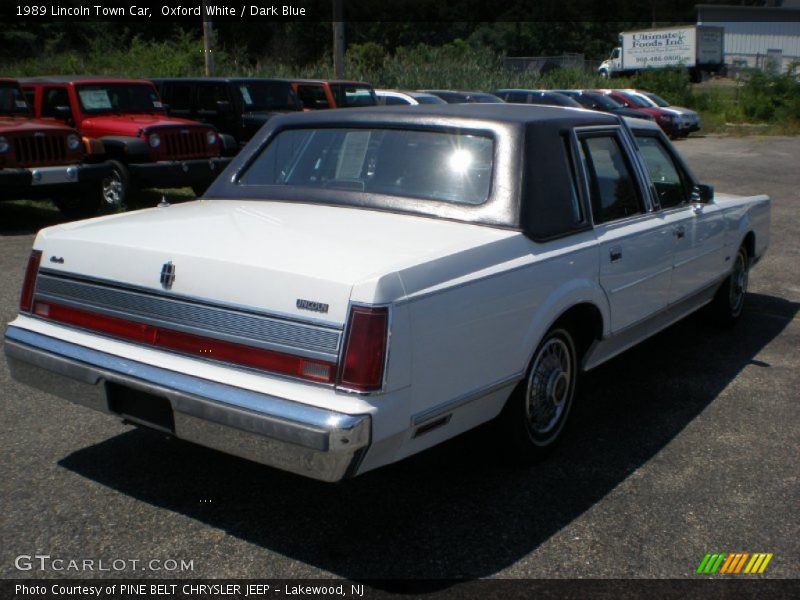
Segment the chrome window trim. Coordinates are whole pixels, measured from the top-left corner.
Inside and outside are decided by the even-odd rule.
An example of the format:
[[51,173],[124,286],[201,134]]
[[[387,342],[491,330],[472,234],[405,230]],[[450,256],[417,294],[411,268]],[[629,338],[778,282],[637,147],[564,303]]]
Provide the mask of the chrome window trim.
[[653,200],[653,189],[647,173],[642,171],[647,167],[641,163],[635,142],[631,141],[633,137],[622,119],[619,125],[609,125],[577,127],[572,130],[579,145],[586,139],[592,137],[611,136],[618,141],[624,158],[631,168],[642,212],[618,219],[601,223],[596,223],[594,212],[591,203],[591,193],[589,175],[584,168],[583,161],[579,161],[590,210],[592,225],[595,227],[612,223],[624,222],[637,217],[655,212],[657,208]]

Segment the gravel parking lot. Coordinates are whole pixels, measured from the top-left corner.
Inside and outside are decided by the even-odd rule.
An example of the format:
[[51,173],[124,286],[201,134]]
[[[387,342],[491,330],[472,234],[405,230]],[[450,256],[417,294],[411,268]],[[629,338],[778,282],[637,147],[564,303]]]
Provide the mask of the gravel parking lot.
[[[766,259],[752,272],[746,314],[734,331],[719,331],[695,315],[591,373],[565,441],[553,458],[531,469],[506,465],[492,452],[490,437],[482,430],[395,465],[337,485],[318,483],[124,425],[106,416],[57,400],[11,382],[4,359],[0,358],[2,477],[0,483],[0,574],[4,577],[247,577],[254,578],[341,577],[357,580],[380,578],[692,578],[706,552],[766,552],[775,554],[762,578],[797,578],[800,561],[800,499],[797,462],[800,433],[800,177],[797,170],[800,138],[725,138],[693,136],[676,144],[700,178],[722,191],[745,194],[767,193],[773,198],[772,243]],[[23,271],[35,230],[59,219],[49,212],[0,204],[0,321],[7,322],[15,316]],[[36,554],[66,559],[161,561],[161,570],[126,569],[106,573],[17,569],[15,557]],[[192,561],[192,571],[164,570],[166,560]]]

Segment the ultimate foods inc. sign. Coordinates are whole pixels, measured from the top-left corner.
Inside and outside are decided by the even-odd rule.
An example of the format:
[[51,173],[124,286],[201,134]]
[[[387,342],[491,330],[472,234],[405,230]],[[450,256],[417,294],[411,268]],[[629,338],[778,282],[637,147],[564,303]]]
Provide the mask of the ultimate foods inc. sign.
[[695,55],[696,30],[692,27],[655,31],[639,32],[623,35],[623,64],[628,68],[655,67],[669,65],[695,65]]

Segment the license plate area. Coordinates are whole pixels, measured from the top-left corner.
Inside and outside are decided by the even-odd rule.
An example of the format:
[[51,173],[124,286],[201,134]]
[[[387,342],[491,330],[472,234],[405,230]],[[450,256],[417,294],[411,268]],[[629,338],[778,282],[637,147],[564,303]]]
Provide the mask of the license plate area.
[[164,432],[174,434],[175,428],[172,408],[169,399],[111,382],[106,382],[106,388],[109,410],[121,416],[130,422]]

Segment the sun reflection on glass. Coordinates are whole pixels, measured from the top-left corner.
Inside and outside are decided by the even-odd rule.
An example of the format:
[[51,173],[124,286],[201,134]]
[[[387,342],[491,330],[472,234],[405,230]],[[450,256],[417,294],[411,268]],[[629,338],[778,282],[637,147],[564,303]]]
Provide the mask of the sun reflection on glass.
[[472,163],[473,159],[472,153],[470,151],[463,149],[457,149],[449,157],[448,162],[450,169],[455,172],[461,174],[465,173],[468,170]]

